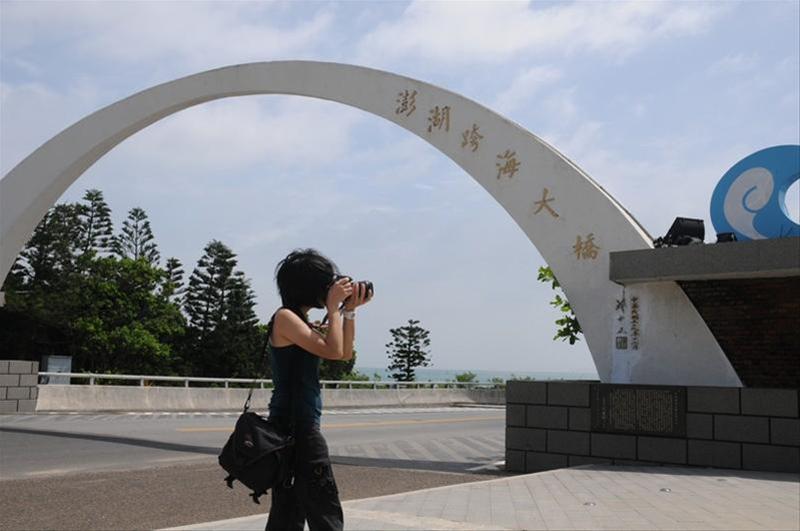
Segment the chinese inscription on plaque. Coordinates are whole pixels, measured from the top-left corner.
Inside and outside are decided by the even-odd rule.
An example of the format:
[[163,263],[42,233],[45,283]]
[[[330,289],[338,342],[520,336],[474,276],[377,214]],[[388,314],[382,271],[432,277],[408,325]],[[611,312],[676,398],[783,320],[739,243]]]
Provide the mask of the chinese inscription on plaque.
[[549,191],[547,188],[544,188],[542,195],[542,197],[539,201],[535,201],[533,205],[537,207],[533,214],[534,215],[539,214],[542,210],[546,210],[552,217],[557,218],[559,217],[559,214],[548,204],[556,199],[552,196],[548,197]]
[[627,304],[627,300],[624,286],[621,299],[616,299],[615,304],[615,310],[617,313],[616,320],[619,326],[615,334],[615,346],[617,350],[628,350],[628,333],[625,327],[625,323]]
[[435,129],[440,130],[444,127],[444,131],[449,131],[450,121],[450,106],[444,106],[440,108],[437,104],[433,109],[430,109],[428,119],[428,126],[427,131],[431,132]]
[[473,124],[471,129],[465,130],[462,134],[462,142],[461,147],[463,148],[469,146],[472,152],[475,152],[479,146],[480,140],[484,138],[478,131],[480,127],[476,124]]
[[411,91],[405,90],[398,93],[396,101],[398,105],[395,110],[395,114],[403,114],[408,117],[416,110],[415,99],[417,92],[416,90]]
[[631,298],[631,313],[630,317],[631,329],[631,347],[634,351],[639,349],[640,329],[639,302],[639,298],[635,296]]
[[597,258],[600,247],[597,246],[594,241],[594,234],[591,233],[586,236],[586,240],[583,240],[580,235],[577,236],[575,245],[573,247],[574,252],[578,260],[583,259],[589,259],[593,260]]
[[686,436],[686,388],[664,387],[656,387],[604,384],[594,384],[592,388],[592,430],[600,432],[621,433],[640,433],[679,436]]
[[515,151],[507,150],[503,153],[496,156],[501,161],[496,163],[496,166],[498,170],[497,179],[500,179],[502,175],[506,175],[510,178],[513,178],[514,174],[518,171],[521,165],[517,159]]

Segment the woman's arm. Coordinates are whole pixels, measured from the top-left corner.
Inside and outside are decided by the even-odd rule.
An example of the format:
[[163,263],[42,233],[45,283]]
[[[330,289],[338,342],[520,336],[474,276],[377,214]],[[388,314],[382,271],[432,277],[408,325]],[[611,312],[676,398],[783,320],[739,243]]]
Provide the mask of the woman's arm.
[[[343,325],[343,343],[344,349],[342,360],[348,360],[352,359],[353,353],[353,348],[355,333],[355,319],[349,319],[345,318]],[[367,294],[365,286],[359,283],[355,283],[353,293],[346,302],[345,307],[345,312],[354,312],[356,307],[363,305],[370,301],[372,297],[372,293]]]
[[[338,307],[343,300],[352,294],[353,288],[349,279],[341,279],[334,284],[329,291],[326,305],[328,309],[329,325],[327,333],[324,337],[313,329],[290,309],[280,309],[275,316],[275,334],[282,339],[299,346],[305,350],[324,359],[338,360],[343,358],[345,352],[343,343],[342,318],[339,314]],[[352,339],[350,348],[352,352]]]

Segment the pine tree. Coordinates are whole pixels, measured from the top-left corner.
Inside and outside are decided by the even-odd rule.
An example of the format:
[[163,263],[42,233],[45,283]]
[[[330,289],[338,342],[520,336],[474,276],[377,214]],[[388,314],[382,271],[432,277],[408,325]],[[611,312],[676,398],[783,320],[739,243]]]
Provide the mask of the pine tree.
[[113,225],[111,219],[111,211],[104,199],[101,191],[96,189],[89,189],[84,195],[80,213],[82,229],[81,250],[83,254],[90,252],[101,254],[109,253],[112,249],[113,231]]
[[76,204],[58,204],[51,208],[37,226],[33,234],[20,254],[12,270],[12,274],[26,287],[49,286],[63,279],[65,275],[75,270],[82,229],[80,214],[80,206]]
[[165,298],[181,306],[181,301],[184,291],[183,281],[184,271],[181,263],[179,259],[172,257],[167,259],[164,271],[166,274],[161,285],[161,295]]
[[129,211],[127,219],[123,223],[122,231],[113,240],[113,251],[120,258],[129,258],[134,260],[143,259],[153,266],[157,266],[160,258],[147,215],[144,210],[139,207],[135,207]]
[[199,260],[190,278],[186,293],[184,307],[189,319],[190,326],[198,330],[203,335],[215,329],[223,321],[226,310],[226,300],[229,294],[233,270],[237,263],[234,253],[220,241],[213,240],[204,248],[204,254]]
[[250,328],[254,326],[259,322],[254,310],[255,304],[255,294],[250,285],[249,280],[245,278],[244,273],[240,271],[236,271],[230,279],[224,317],[226,323],[238,328]]
[[193,340],[190,353],[197,373],[206,375],[232,377],[236,376],[251,377],[265,372],[261,349],[266,333],[259,327],[255,311],[255,295],[243,272],[235,270],[237,262],[235,253],[221,242],[214,240],[207,245],[190,278],[184,299],[184,310],[188,316]]
[[431,354],[426,349],[430,346],[429,331],[419,326],[419,320],[409,319],[408,324],[402,327],[390,329],[393,340],[385,346],[391,362],[388,368],[392,372],[391,376],[397,381],[415,381],[415,369],[420,366],[425,367],[429,366]]

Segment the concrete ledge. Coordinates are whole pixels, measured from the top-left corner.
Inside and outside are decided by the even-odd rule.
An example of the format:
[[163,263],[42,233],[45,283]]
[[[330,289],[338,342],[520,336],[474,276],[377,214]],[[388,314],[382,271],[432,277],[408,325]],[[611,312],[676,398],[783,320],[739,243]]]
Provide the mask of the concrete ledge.
[[610,253],[610,280],[622,284],[665,281],[779,277],[800,276],[800,238],[781,238],[773,239],[686,246],[615,252]]
[[[220,411],[241,409],[250,390],[242,388],[208,388],[154,387],[95,385],[68,385],[48,384],[39,387],[37,411]],[[505,404],[504,389],[323,389],[322,396],[324,407],[397,407],[419,405],[446,405],[458,403]],[[271,389],[255,389],[252,402],[257,410],[265,410],[271,396]]]

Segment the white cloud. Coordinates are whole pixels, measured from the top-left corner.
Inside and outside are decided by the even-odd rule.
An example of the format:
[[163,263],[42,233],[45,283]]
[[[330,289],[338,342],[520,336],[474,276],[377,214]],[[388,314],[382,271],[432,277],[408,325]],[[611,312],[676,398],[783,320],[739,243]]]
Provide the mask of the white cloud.
[[561,72],[557,69],[550,67],[541,66],[531,68],[523,72],[514,79],[509,87],[498,95],[492,107],[497,110],[504,113],[508,113],[516,109],[521,105],[525,103],[544,87],[558,81],[561,77]]
[[717,61],[709,67],[709,71],[712,75],[721,74],[739,74],[753,70],[758,65],[759,61],[758,54],[754,53],[747,54],[739,53],[740,54],[728,55]]
[[572,53],[583,51],[603,52],[616,56],[626,56],[656,40],[703,31],[713,19],[720,7],[703,4],[680,4],[664,2],[582,2],[567,4],[560,3],[543,7],[523,2],[432,2],[414,1],[400,19],[383,23],[363,38],[360,44],[362,57],[369,62],[381,62],[387,58],[409,57],[453,63],[502,62],[519,53],[555,52]]
[[10,2],[3,5],[4,53],[11,54],[34,44],[33,34],[61,41],[83,54],[127,63],[152,64],[159,60],[174,59],[191,66],[251,61],[302,54],[317,44],[333,22],[333,15],[323,8],[291,28],[281,28],[274,20],[280,16],[280,6],[266,3],[226,2]]
[[29,154],[50,138],[99,106],[100,97],[96,88],[87,83],[78,83],[59,92],[43,83],[31,83],[15,84],[0,82],[0,134],[3,138],[0,142],[0,176],[4,175]]
[[308,98],[284,97],[275,104],[266,100],[277,96],[251,97],[214,102],[185,110],[142,131],[125,143],[123,150],[130,160],[146,160],[164,170],[178,170],[191,174],[228,171],[233,172],[258,164],[263,164],[265,171],[294,167],[302,171],[322,166],[345,155],[350,147],[352,128],[364,118],[358,111],[343,106]]

